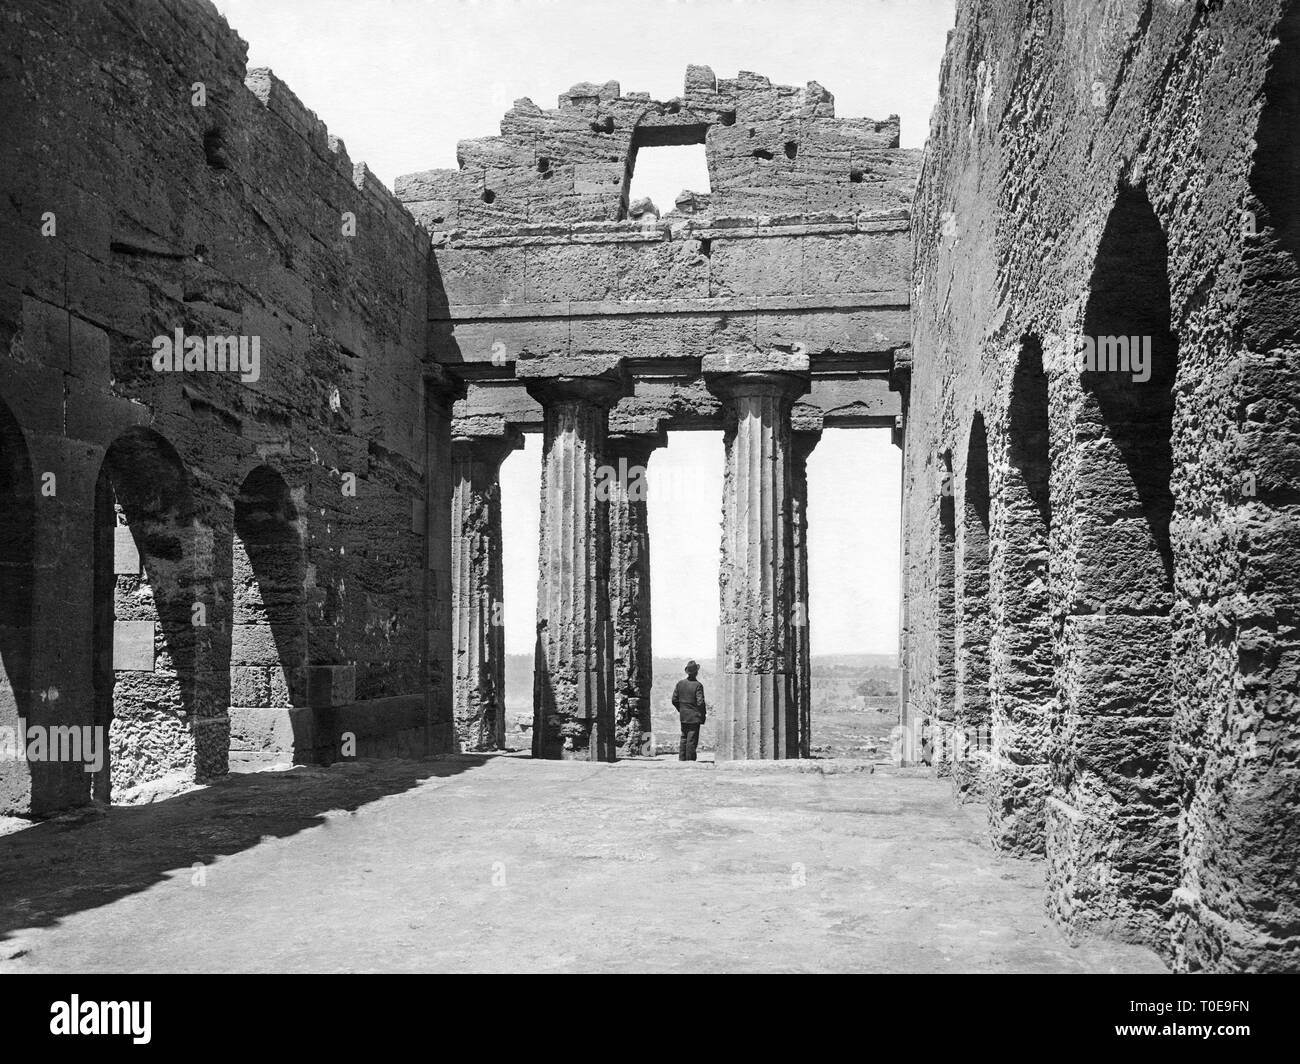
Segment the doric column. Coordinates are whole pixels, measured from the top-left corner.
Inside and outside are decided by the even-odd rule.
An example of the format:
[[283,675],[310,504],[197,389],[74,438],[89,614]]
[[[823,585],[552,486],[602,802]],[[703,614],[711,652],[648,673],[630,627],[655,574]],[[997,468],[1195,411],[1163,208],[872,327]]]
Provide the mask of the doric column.
[[794,581],[792,627],[796,673],[795,696],[798,709],[799,733],[799,757],[809,757],[811,746],[811,686],[808,563],[808,497],[807,460],[822,436],[822,416],[818,413],[796,417],[792,437],[792,536],[794,557],[793,572]]
[[609,605],[609,489],[597,490],[605,457],[608,410],[624,392],[622,378],[612,375],[532,379],[528,390],[544,409],[544,442],[541,487],[540,544],[534,696],[533,756],[555,759],[614,760],[615,754],[613,715],[612,630]]
[[614,474],[609,487],[611,552],[610,596],[614,652],[614,720],[617,751],[620,756],[646,756],[652,754],[651,686],[652,682],[651,598],[647,488],[648,463],[654,450],[667,444],[666,434],[640,434],[620,431],[610,433],[607,452],[609,465]]
[[422,528],[427,543],[423,577],[425,616],[424,686],[425,690],[426,748],[429,753],[447,753],[455,750],[454,690],[452,681],[451,512],[453,461],[451,435],[454,402],[465,396],[464,384],[436,363],[425,366],[425,504],[412,515],[412,526]]
[[453,424],[452,450],[453,467],[451,511],[452,638],[454,674],[454,706],[457,749],[463,752],[502,749],[505,741],[505,650],[502,611],[503,587],[503,554],[499,476],[502,461],[510,452],[522,446],[522,436],[515,432],[489,437],[468,435],[461,424]]
[[801,373],[786,371],[724,373],[706,377],[710,389],[724,400],[726,458],[720,579],[721,602],[718,657],[722,688],[717,737],[717,760],[791,758],[799,755],[799,723],[794,691],[797,681],[794,642],[791,635],[795,589],[792,510],[791,409],[794,400],[808,388],[807,369]]

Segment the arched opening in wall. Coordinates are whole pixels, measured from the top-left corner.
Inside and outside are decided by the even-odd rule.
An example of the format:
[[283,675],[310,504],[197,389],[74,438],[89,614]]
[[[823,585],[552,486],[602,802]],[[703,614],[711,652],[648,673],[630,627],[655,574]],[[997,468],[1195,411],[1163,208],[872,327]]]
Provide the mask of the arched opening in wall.
[[1174,569],[1170,538],[1173,398],[1178,342],[1171,330],[1167,241],[1144,188],[1122,186],[1100,241],[1084,322],[1082,384],[1084,398],[1076,423],[1074,571],[1077,580],[1065,633],[1068,716],[1064,727],[1075,736],[1065,747],[1059,779],[1072,806],[1109,841],[1097,861],[1110,867],[1078,876],[1078,891],[1092,895],[1077,905],[1082,918],[1107,922],[1121,935],[1139,939],[1157,937],[1177,876],[1177,801],[1171,771],[1171,611]]
[[94,721],[108,733],[107,759],[93,785],[97,798],[129,801],[131,789],[172,774],[193,778],[196,768],[193,722],[196,707],[198,640],[194,611],[197,601],[194,577],[194,509],[189,478],[175,449],[162,437],[150,429],[132,428],[118,437],[105,454],[95,491],[96,532],[93,567],[94,599]]
[[945,451],[941,458],[940,489],[935,567],[935,634],[934,655],[935,669],[929,713],[922,723],[922,762],[936,766],[939,775],[951,774],[956,707],[956,520],[951,453]]
[[[1098,253],[1085,318],[1085,366],[1081,379],[1086,398],[1079,427],[1088,443],[1080,488],[1089,537],[1082,545],[1083,608],[1139,616],[1167,616],[1171,601],[1174,570],[1169,528],[1174,504],[1171,491],[1173,390],[1177,359],[1177,339],[1171,331],[1167,241],[1143,188],[1122,188],[1106,227]],[[1089,363],[1087,351],[1096,351]]]
[[34,580],[35,492],[28,450],[21,428],[5,404],[0,401],[0,729],[6,729],[14,744],[14,762],[0,762],[0,813],[29,812],[29,782],[26,772],[19,770],[18,761],[26,747],[24,725],[32,714],[32,617]]
[[504,747],[509,750],[530,750],[534,715],[533,704],[540,526],[539,500],[541,480],[542,433],[532,431],[524,435],[524,447],[510,453],[501,464],[499,475],[503,554],[503,599],[499,616],[504,626],[503,643],[505,650],[504,687],[505,727]]
[[711,189],[705,147],[706,127],[701,125],[662,127],[638,127],[634,132],[625,183],[624,214],[647,198],[661,217],[673,211],[680,200],[682,213],[691,213],[706,207]]
[[1247,233],[1271,228],[1277,244],[1294,258],[1300,257],[1300,138],[1295,137],[1295,130],[1300,127],[1300,5],[1292,4],[1277,28],[1278,43],[1274,51],[1264,85],[1265,102],[1258,127],[1251,179],[1252,187],[1262,211],[1253,219],[1247,219]]
[[1001,491],[1003,592],[1001,624],[993,631],[992,656],[998,663],[1000,683],[991,700],[993,774],[990,784],[992,837],[1001,848],[1021,853],[1041,853],[1044,847],[1043,808],[1047,786],[1045,747],[1050,725],[1049,714],[1053,696],[1053,645],[1049,589],[1049,539],[1051,526],[1049,396],[1041,343],[1036,336],[1023,338],[1012,382],[1008,412],[1008,464]]
[[232,572],[233,601],[230,662],[230,697],[233,733],[242,749],[232,749],[232,762],[237,768],[302,757],[304,752],[286,744],[282,721],[288,708],[309,705],[304,542],[299,514],[283,477],[269,465],[260,465],[248,473],[235,496]]
[[812,757],[888,758],[893,735],[898,723],[898,635],[900,587],[901,451],[893,445],[889,429],[853,427],[825,429],[807,459],[807,547],[810,662],[807,753]]
[[960,796],[973,796],[981,793],[988,752],[991,746],[989,693],[989,583],[990,507],[987,435],[983,416],[977,411],[970,427],[965,465],[960,544],[958,638],[956,730],[958,746],[954,769]]
[[[667,754],[679,749],[681,730],[680,718],[672,703],[673,688],[685,677],[684,664],[692,659],[700,665],[698,679],[704,686],[707,714],[699,736],[698,751],[705,752],[716,750],[716,727],[722,698],[722,677],[718,661],[720,536],[725,460],[722,432],[717,430],[669,431],[668,446],[655,451],[647,467],[647,501],[650,554],[650,657],[652,668],[649,695],[655,750]],[[616,644],[616,657],[627,652]]]

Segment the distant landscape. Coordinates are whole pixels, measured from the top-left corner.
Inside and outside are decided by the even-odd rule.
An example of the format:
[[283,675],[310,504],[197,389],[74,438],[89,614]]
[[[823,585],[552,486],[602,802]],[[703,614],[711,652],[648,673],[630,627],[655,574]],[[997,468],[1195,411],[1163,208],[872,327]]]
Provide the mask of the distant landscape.
[[[898,674],[895,654],[837,654],[812,658],[812,755],[819,757],[888,758],[890,750],[889,734],[897,721]],[[529,747],[532,718],[533,661],[532,655],[508,655],[506,661],[506,699],[509,746],[521,749]],[[672,688],[683,675],[684,658],[655,658],[652,697],[656,747],[661,753],[675,748],[680,732],[677,715],[671,704]],[[717,698],[716,667],[712,657],[696,657],[701,666],[700,678],[711,706]],[[701,734],[701,750],[714,750],[714,716],[711,711]]]

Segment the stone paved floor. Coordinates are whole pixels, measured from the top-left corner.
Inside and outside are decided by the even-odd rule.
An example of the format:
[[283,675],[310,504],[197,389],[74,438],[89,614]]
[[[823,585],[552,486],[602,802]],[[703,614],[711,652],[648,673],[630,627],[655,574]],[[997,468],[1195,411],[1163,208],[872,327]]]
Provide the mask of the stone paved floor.
[[1142,949],[1097,943],[1071,948],[1042,915],[1041,866],[993,855],[980,841],[978,815],[952,806],[947,783],[907,770],[816,772],[650,761],[592,765],[502,757],[366,763],[239,776],[153,804],[43,823],[0,837],[0,971],[626,971],[1161,971],[1159,960]]

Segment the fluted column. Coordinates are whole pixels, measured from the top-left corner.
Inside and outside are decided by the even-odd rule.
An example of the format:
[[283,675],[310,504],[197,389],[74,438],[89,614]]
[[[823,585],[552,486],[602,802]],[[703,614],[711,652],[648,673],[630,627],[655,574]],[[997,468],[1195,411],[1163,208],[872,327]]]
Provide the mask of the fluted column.
[[666,444],[666,434],[646,435],[617,432],[610,434],[607,451],[610,468],[614,473],[609,489],[611,550],[610,595],[614,652],[614,718],[617,753],[621,756],[643,756],[652,754],[651,690],[653,677],[650,564],[647,489],[648,462],[654,450]]
[[452,436],[452,636],[454,675],[454,703],[457,749],[464,752],[503,749],[505,741],[505,649],[502,610],[503,588],[503,555],[499,474],[503,458],[523,444],[521,435],[514,433],[497,437]]
[[428,753],[445,753],[455,750],[455,737],[451,595],[451,543],[452,451],[451,431],[454,402],[465,395],[464,384],[436,363],[425,366],[426,404],[425,468],[426,498],[421,521],[427,544],[423,577],[426,638],[424,660],[426,747]]
[[612,630],[609,605],[609,501],[597,488],[605,458],[608,410],[624,391],[621,382],[598,376],[533,380],[527,387],[544,408],[544,442],[541,490],[540,545],[534,697],[533,756],[555,759],[614,760],[615,754],[613,715]]
[[799,755],[799,731],[795,645],[791,635],[795,585],[792,511],[791,406],[807,386],[807,374],[780,372],[742,372],[711,378],[708,387],[724,400],[726,459],[720,580],[721,602],[718,656],[722,687],[717,737],[717,760],[791,758]]
[[811,749],[811,666],[809,614],[808,549],[808,495],[807,460],[822,436],[819,416],[816,423],[797,421],[792,436],[792,521],[794,600],[792,632],[796,670],[795,696],[798,709],[799,733],[799,757],[809,757]]

